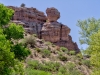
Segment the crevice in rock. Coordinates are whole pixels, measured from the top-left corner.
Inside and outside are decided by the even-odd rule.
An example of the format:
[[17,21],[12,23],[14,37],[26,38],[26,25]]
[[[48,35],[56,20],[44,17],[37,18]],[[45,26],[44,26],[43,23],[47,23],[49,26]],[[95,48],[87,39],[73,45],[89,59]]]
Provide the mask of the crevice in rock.
[[40,31],[40,34],[39,39],[42,39],[42,31]]
[[62,40],[62,25],[61,23],[60,32],[60,40]]
[[[38,35],[38,26],[37,25],[39,24],[36,24],[36,32]],[[39,36],[38,37],[39,39]]]
[[41,29],[39,33],[39,39],[42,39],[42,30],[41,32],[43,25],[42,23],[41,25]]

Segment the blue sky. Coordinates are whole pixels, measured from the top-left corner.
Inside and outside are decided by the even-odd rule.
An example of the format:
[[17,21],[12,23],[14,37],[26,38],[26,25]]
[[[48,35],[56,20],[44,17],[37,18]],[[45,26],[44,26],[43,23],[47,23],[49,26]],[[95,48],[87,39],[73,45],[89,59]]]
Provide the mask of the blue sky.
[[71,32],[70,35],[71,35],[74,42],[78,42],[77,43],[80,49],[81,47],[86,48],[86,47],[85,45],[81,46],[79,43],[79,37],[80,35],[78,34],[79,28],[75,25],[77,24],[77,20],[82,20],[93,17],[97,19],[100,18],[100,0],[0,0],[0,3],[3,3],[5,5],[20,6],[22,4],[20,3],[25,3],[27,7],[32,7],[36,8],[41,11],[45,12],[46,8],[49,7],[54,7],[58,9],[60,11],[61,15],[60,19],[58,21],[66,25],[70,28],[71,28]]

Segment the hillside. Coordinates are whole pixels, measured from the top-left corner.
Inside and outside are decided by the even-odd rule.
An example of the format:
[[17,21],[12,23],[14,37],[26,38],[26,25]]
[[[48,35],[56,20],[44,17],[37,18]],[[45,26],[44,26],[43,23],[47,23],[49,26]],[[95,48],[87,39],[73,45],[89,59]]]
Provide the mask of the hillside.
[[91,69],[90,63],[88,59],[88,57],[83,57],[81,54],[81,53],[76,54],[75,51],[68,51],[68,49],[64,47],[59,47],[53,44],[54,43],[47,42],[41,39],[39,39],[35,36],[37,35],[32,35],[28,34],[27,37],[26,35],[24,40],[20,40],[25,42],[23,42],[23,44],[27,44],[27,45],[31,51],[31,55],[28,57],[27,58],[25,61],[26,69],[26,75],[90,75]]
[[[0,18],[0,75],[89,75],[92,73],[92,69],[95,67],[90,63],[90,55],[82,55],[82,54],[76,43],[72,41],[72,37],[69,34],[71,29],[67,26],[57,21],[60,17],[60,13],[57,9],[53,7],[49,8],[46,9],[47,16],[45,16],[43,12],[39,11],[35,8],[29,8],[22,6],[24,7],[5,6],[2,4],[0,4],[0,13],[1,13]],[[94,34],[93,38],[95,36]],[[90,49],[92,48],[91,46]]]
[[29,48],[31,52],[31,54],[25,61],[25,69],[26,75],[90,75],[91,69],[90,63],[88,59],[88,58],[82,56],[78,47],[77,44],[72,41],[72,37],[69,34],[71,29],[68,26],[58,22],[57,21],[60,17],[60,13],[57,9],[53,7],[49,8],[46,9],[47,17],[46,14],[45,16],[43,12],[39,11],[35,8],[20,7],[8,6],[8,8],[10,8],[14,10],[15,11],[11,20],[12,23],[15,23],[23,26],[25,30],[25,35],[24,39],[20,40],[20,42],[21,42]]

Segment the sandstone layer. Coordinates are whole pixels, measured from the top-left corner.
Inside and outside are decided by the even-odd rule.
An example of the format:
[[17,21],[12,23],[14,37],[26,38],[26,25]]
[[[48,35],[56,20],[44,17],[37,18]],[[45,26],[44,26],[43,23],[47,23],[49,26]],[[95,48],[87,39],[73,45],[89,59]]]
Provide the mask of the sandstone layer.
[[37,9],[32,7],[33,8],[20,7],[8,6],[8,8],[10,8],[14,10],[15,12],[11,20],[11,22],[22,25],[26,31],[27,32],[31,34],[37,34],[40,39],[45,39],[43,40],[49,41],[55,44],[56,45],[61,47],[62,46],[68,48],[68,50],[75,50],[76,52],[80,52],[79,48],[78,48],[77,44],[72,41],[72,37],[69,34],[71,29],[66,25],[62,24],[56,21],[60,18],[60,13],[57,9],[53,7],[51,8],[47,8],[46,11],[47,16],[42,12],[38,10]]

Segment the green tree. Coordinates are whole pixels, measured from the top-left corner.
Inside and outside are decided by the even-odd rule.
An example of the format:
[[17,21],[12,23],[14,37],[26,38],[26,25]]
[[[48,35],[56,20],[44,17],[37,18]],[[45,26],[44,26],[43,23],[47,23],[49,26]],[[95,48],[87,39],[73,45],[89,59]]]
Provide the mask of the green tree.
[[24,64],[20,61],[15,58],[19,58],[17,57],[20,56],[20,58],[26,58],[30,53],[28,49],[22,45],[21,46],[18,42],[14,42],[17,41],[22,38],[23,38],[24,29],[22,28],[23,27],[15,24],[10,24],[9,22],[12,16],[14,11],[8,8],[2,4],[0,4],[0,75],[17,75],[15,74],[20,75],[24,75],[23,68],[23,66],[20,66]]
[[81,36],[79,39],[81,44],[85,44],[89,45],[89,40],[90,42],[89,38],[90,36],[96,32],[97,32],[100,27],[100,19],[96,20],[95,18],[89,18],[89,19],[81,21],[80,19],[77,24],[77,25],[80,29],[79,33]]
[[8,75],[9,75],[10,71],[9,73],[10,69],[11,66],[12,68],[14,65],[13,66],[14,62],[13,64],[14,60],[14,53],[10,51],[11,47],[9,46],[11,46],[10,41],[6,39],[5,34],[4,36],[3,31],[0,27],[0,75],[2,74],[3,75],[7,74]]
[[90,57],[90,66],[94,67],[92,69],[92,75],[99,75],[100,73],[99,69],[100,71],[100,19],[96,20],[95,18],[90,18],[92,19],[88,19],[83,21],[78,21],[78,26],[80,27],[81,31],[79,32],[81,36],[80,39],[79,38],[81,44],[87,44],[88,46],[88,47],[85,51],[85,53],[89,55]]
[[11,49],[12,53],[13,51],[15,55],[15,58],[19,58],[17,59],[22,60],[26,58],[30,53],[29,49],[28,49],[24,46],[21,44],[18,44],[14,45]]
[[14,12],[14,11],[8,8],[2,4],[0,4],[0,26],[8,24],[8,23],[10,20]]
[[[100,30],[98,30],[98,32],[90,36],[92,37],[88,38],[90,39],[89,46],[87,49],[88,50],[91,57],[90,58],[91,65],[93,66],[93,70],[94,70],[93,75],[94,75],[94,73],[100,73],[99,70],[100,72]],[[97,74],[95,74],[95,75],[96,75]]]
[[11,39],[11,38],[15,39],[19,39],[23,38],[23,36],[24,30],[22,26],[18,25],[14,24],[16,23],[11,23],[10,26],[4,29],[4,34],[6,34],[7,38],[7,39]]

